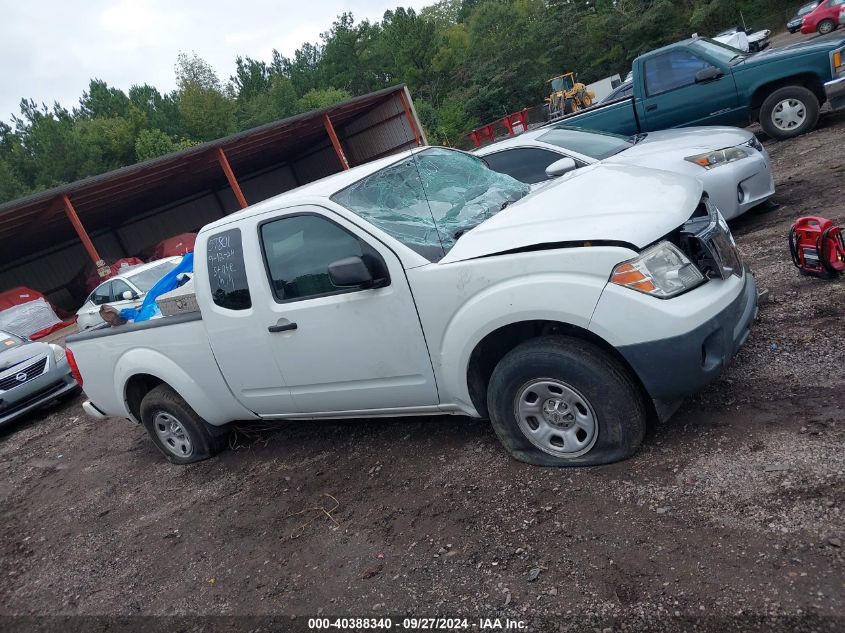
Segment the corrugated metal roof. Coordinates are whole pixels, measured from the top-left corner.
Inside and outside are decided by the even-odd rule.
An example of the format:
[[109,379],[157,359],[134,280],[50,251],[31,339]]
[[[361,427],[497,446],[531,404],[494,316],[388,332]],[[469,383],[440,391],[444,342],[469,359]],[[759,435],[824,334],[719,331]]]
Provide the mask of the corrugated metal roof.
[[220,186],[226,179],[217,161],[215,149],[222,148],[236,175],[250,173],[290,160],[326,138],[322,116],[328,114],[337,130],[405,90],[404,86],[395,86],[319,110],[315,110],[147,161],[43,191],[0,205],[0,264],[10,262],[27,253],[35,252],[61,240],[67,240],[73,231],[59,202],[61,194],[68,194],[88,232],[115,225],[140,211]]

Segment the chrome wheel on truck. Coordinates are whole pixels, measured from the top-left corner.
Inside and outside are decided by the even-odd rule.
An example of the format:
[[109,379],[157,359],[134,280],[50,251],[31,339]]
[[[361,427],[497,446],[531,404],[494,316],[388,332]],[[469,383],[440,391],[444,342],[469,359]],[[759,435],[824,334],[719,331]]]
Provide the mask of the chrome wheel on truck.
[[576,390],[562,381],[545,378],[529,382],[518,394],[515,404],[517,421],[520,428],[531,443],[541,450],[552,455],[564,457],[576,457],[590,451],[598,435],[598,421],[592,405]]
[[818,120],[820,104],[818,98],[812,91],[805,87],[796,85],[784,87],[774,91],[762,102],[759,115],[759,123],[768,136],[779,140],[783,140],[808,132],[814,128]]
[[772,114],[772,121],[777,128],[784,131],[790,131],[802,125],[806,119],[807,113],[805,105],[801,102],[795,99],[785,99],[776,105]]
[[171,415],[165,412],[157,412],[153,419],[153,427],[164,448],[177,457],[189,457],[193,452],[193,446],[190,439],[179,421]]

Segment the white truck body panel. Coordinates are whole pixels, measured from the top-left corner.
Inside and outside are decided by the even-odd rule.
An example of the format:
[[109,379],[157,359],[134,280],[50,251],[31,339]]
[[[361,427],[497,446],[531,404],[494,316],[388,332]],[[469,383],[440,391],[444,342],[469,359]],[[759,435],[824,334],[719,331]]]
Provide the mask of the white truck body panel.
[[[194,320],[176,317],[73,337],[68,342],[83,375],[91,409],[113,416],[134,417],[126,398],[127,385],[132,377],[145,373],[169,384],[208,423],[219,426],[235,420],[262,418],[334,418],[443,412],[479,415],[468,385],[469,362],[478,344],[502,327],[527,322],[552,322],[594,336],[636,363],[641,361],[651,380],[665,364],[653,368],[648,344],[692,332],[733,329],[737,302],[753,290],[753,280],[742,272],[729,279],[715,279],[667,301],[607,283],[615,267],[682,225],[698,206],[703,189],[696,179],[636,167],[598,165],[585,168],[521,199],[460,236],[446,256],[434,263],[330,198],[333,193],[386,166],[408,157],[380,160],[287,193],[203,227],[196,242],[194,283],[201,314]],[[299,299],[280,296],[260,236],[265,224],[312,216],[332,224],[377,254],[389,276],[389,283],[379,287],[345,289]],[[208,241],[235,227],[240,231],[244,271],[251,301],[247,308],[222,308],[213,294],[208,267]],[[728,360],[735,350],[734,337],[717,350]],[[689,385],[711,378],[691,366]],[[692,358],[701,346],[697,338],[684,342]],[[295,324],[297,329],[272,332],[267,328]]]

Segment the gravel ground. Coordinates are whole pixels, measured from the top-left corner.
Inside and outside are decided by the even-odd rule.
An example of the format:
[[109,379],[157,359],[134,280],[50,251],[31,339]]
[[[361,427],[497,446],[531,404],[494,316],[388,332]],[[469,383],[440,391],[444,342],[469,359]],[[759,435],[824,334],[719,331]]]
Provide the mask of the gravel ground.
[[[671,421],[652,430],[639,454],[627,462],[591,469],[542,469],[514,462],[501,449],[488,423],[455,417],[299,423],[239,433],[221,457],[188,467],[168,465],[138,427],[119,420],[96,422],[83,416],[78,400],[46,410],[4,431],[0,442],[0,616],[175,616],[170,620],[126,619],[147,630],[206,630],[208,626],[267,630],[267,620],[201,620],[198,616],[297,615],[274,630],[305,626],[305,618],[316,616],[464,616],[479,631],[478,618],[511,618],[536,631],[709,630],[841,631],[845,626],[845,479],[842,336],[845,289],[842,282],[800,277],[790,262],[785,240],[789,224],[801,214],[820,214],[845,224],[845,114],[825,113],[818,131],[786,143],[766,142],[777,174],[777,207],[751,212],[732,226],[741,251],[770,297],[747,344],[718,383],[688,402]],[[0,626],[11,630],[91,628],[114,620],[6,620]]]

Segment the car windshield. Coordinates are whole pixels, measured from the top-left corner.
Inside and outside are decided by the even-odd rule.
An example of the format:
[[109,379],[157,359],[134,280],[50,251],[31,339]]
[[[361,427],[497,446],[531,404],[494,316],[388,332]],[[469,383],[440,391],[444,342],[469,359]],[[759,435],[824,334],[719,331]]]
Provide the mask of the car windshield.
[[630,137],[609,133],[561,126],[541,135],[537,140],[546,143],[599,160],[619,153],[631,147],[634,143]]
[[729,64],[740,59],[745,57],[746,53],[738,49],[710,39],[703,38],[692,41],[689,45],[693,49],[701,51],[720,62]]
[[797,15],[802,16],[806,15],[812,12],[818,6],[819,2],[812,2],[803,6],[798,10]]
[[332,199],[434,262],[451,249],[460,236],[530,192],[530,187],[509,176],[493,171],[480,159],[462,152],[443,148],[430,148],[417,153],[379,171],[334,194]]
[[4,330],[0,330],[0,352],[14,348],[24,343],[24,340],[18,336]]
[[150,268],[146,269],[137,273],[126,276],[141,292],[147,293],[153,286],[157,282],[166,274],[174,268],[175,268],[178,262],[171,261],[167,261]]

